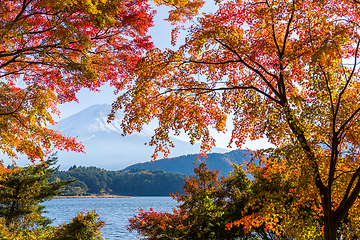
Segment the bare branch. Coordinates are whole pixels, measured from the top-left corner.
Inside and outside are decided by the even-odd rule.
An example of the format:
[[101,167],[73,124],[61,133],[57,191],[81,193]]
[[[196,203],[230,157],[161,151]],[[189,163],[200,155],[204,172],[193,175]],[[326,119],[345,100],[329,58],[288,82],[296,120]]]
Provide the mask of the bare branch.
[[[279,99],[281,99],[281,97],[279,93],[265,77],[259,70],[253,67],[244,61],[240,55],[234,50],[226,44],[223,43],[219,40],[215,38],[216,41],[229,50],[233,53],[238,57],[240,62],[248,68],[254,72],[258,75],[260,76],[260,77]],[[275,102],[279,103],[279,100],[278,100]]]
[[351,171],[346,171],[342,172],[334,178],[334,181],[338,178],[342,176],[344,174],[352,173],[356,172],[353,170]]
[[281,54],[281,51],[276,38],[275,27],[273,23],[272,26],[272,31],[273,39],[279,54]]
[[[294,12],[292,12],[289,20],[287,26],[286,32],[284,38],[283,46],[281,51],[280,53],[281,59],[284,53],[285,53],[286,43],[290,33],[290,27],[293,20],[294,14]],[[295,7],[294,5],[294,1],[293,3],[293,7]]]
[[203,93],[219,91],[236,90],[236,89],[243,90],[250,90],[248,89],[254,90],[259,93],[265,96],[273,101],[277,103],[281,103],[279,101],[263,91],[253,86],[233,86],[235,87],[230,87],[212,88],[204,88],[198,87],[190,88],[172,89],[170,89],[158,95],[158,96],[166,94],[170,92],[183,91],[195,91],[197,90],[204,91]]
[[4,68],[5,67],[14,62],[16,62],[16,59],[20,56],[17,55],[15,56],[11,59],[4,63],[0,65],[0,69]]
[[251,58],[250,56],[246,55],[246,56],[248,59],[259,67],[266,73],[272,77],[276,79],[278,79],[278,76],[269,72],[268,70],[256,61]]
[[25,101],[28,94],[34,87],[35,86],[33,86],[29,88],[22,99],[20,103],[13,111],[5,113],[0,113],[0,116],[11,115],[12,115],[18,111],[22,106]]
[[[334,213],[334,218],[341,219],[343,219],[348,212],[348,211],[358,197],[360,190],[360,183],[359,179],[360,175],[360,168],[358,168],[354,173],[349,183],[344,196],[343,199]],[[354,185],[354,184],[357,178],[357,182],[355,186]],[[352,191],[350,195],[350,193],[351,189]]]
[[222,62],[213,62],[199,61],[193,60],[189,60],[184,62],[185,63],[195,63],[199,64],[214,65],[221,65],[231,63],[240,63],[238,62],[242,63],[241,62],[240,60],[230,60]]
[[22,14],[23,14],[27,7],[33,0],[29,0],[27,3],[27,0],[23,0],[23,2],[22,7],[20,11],[16,17],[13,22],[15,22],[19,20]]
[[339,111],[341,98],[344,93],[346,90],[354,74],[356,68],[357,62],[357,57],[359,49],[360,44],[360,40],[358,40],[358,41],[355,53],[354,62],[353,68],[351,73],[347,80],[345,85],[341,92],[340,91],[336,107],[335,114],[335,118],[338,112]]
[[349,124],[350,121],[359,113],[360,109],[359,107],[347,120],[343,123],[337,132],[338,133],[340,133],[345,128],[347,124]]

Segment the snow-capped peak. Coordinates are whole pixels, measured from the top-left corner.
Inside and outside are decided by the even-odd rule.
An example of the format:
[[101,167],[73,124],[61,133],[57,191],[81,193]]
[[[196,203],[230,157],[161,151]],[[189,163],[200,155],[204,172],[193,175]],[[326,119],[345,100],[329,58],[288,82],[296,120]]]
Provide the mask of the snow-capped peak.
[[[121,122],[124,115],[121,113],[117,113],[114,120],[109,123],[107,122],[109,113],[111,112],[111,106],[108,104],[97,104],[99,105],[94,105],[87,108],[69,117],[59,121],[54,127],[54,129],[71,136],[88,136],[98,132],[109,132],[122,133],[122,129],[120,127]],[[143,132],[139,135],[153,135],[153,130],[145,125]]]

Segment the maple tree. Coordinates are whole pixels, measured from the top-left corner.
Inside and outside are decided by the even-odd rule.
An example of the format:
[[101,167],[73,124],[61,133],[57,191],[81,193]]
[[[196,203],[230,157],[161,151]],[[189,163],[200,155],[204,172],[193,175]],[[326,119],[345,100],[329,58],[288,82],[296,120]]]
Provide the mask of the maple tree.
[[[183,188],[185,194],[172,194],[172,198],[176,200],[178,204],[172,213],[164,212],[156,212],[152,209],[145,211],[140,208],[140,213],[129,219],[129,224],[127,227],[129,231],[137,231],[139,235],[146,236],[146,239],[255,239],[276,239],[277,236],[271,229],[267,228],[267,222],[261,222],[247,232],[246,217],[251,217],[253,213],[262,214],[268,209],[262,209],[263,203],[254,203],[253,199],[259,198],[257,189],[265,186],[267,182],[260,178],[256,180],[254,185],[248,178],[242,169],[241,165],[233,164],[233,169],[230,175],[225,177],[219,175],[219,171],[211,170],[207,168],[205,163],[202,163],[194,169],[195,176],[191,176],[185,182]],[[278,191],[283,191],[281,185],[271,185],[272,189]],[[288,235],[282,234],[282,239],[295,239]],[[238,221],[240,215],[244,222]],[[252,208],[247,207],[249,204]]]
[[[238,220],[228,224],[229,229],[230,227],[242,225],[245,230],[249,230],[260,225],[264,226],[266,230],[270,230],[282,239],[286,237],[290,239],[324,239],[322,232],[324,226],[321,202],[321,198],[317,193],[315,185],[309,184],[309,181],[304,176],[298,166],[291,163],[288,158],[298,159],[296,146],[288,147],[287,145],[286,149],[281,148],[258,151],[255,158],[259,159],[262,166],[250,162],[248,168],[254,177],[254,180],[251,186],[251,194],[244,210],[247,214],[243,214]],[[356,205],[337,227],[336,239],[357,239],[360,233],[358,212],[358,208]]]
[[[127,227],[129,231],[135,230],[141,235],[145,236],[150,239],[157,239],[161,238],[166,239],[237,239],[244,236],[244,233],[240,227],[235,227],[230,230],[226,230],[226,224],[231,222],[231,220],[237,220],[230,215],[238,215],[240,211],[234,211],[234,209],[238,210],[245,206],[243,199],[250,182],[246,177],[240,167],[235,170],[232,178],[225,179],[219,176],[219,171],[210,171],[203,162],[193,170],[196,176],[191,176],[185,181],[183,186],[184,194],[172,194],[172,198],[176,200],[179,205],[173,209],[173,213],[161,212],[156,212],[151,209],[147,212],[140,208],[140,213],[131,218]],[[236,181],[236,184],[231,184],[230,188],[226,188],[228,181]],[[234,199],[237,199],[237,205],[235,208]]]
[[18,153],[24,153],[32,160],[50,152],[54,147],[61,150],[83,151],[83,146],[75,141],[74,137],[69,137],[45,127],[54,123],[51,113],[58,114],[57,104],[76,100],[76,94],[82,87],[95,91],[106,81],[120,90],[125,83],[124,79],[133,68],[144,52],[154,47],[146,31],[152,24],[154,14],[146,0],[77,1],[69,0],[5,0],[0,3],[0,144],[1,151],[15,159]]
[[[155,118],[160,122],[150,143],[156,146],[154,158],[161,151],[167,154],[172,144],[169,133],[179,134],[183,130],[189,135],[191,143],[200,139],[203,154],[215,145],[215,139],[210,135],[209,126],[221,132],[225,131],[227,118],[231,114],[234,127],[229,145],[233,143],[240,148],[247,138],[254,139],[266,136],[273,145],[287,152],[283,160],[288,168],[298,170],[297,175],[302,181],[298,190],[303,195],[313,196],[318,202],[315,208],[320,217],[317,233],[328,240],[335,239],[346,218],[356,221],[359,209],[360,176],[359,135],[358,127],[360,113],[358,63],[360,39],[358,28],[360,19],[359,4],[353,1],[331,0],[320,1],[298,0],[245,0],[229,0],[218,5],[218,10],[214,13],[202,15],[189,29],[185,42],[176,50],[165,50],[153,49],[136,65],[136,70],[130,77],[133,81],[128,91],[120,95],[113,105],[113,114],[119,109],[124,109],[126,114],[122,126],[125,134],[141,130],[143,125]],[[186,14],[192,10],[185,7],[173,10]],[[173,22],[185,22],[184,18],[177,19],[171,18]],[[177,38],[175,30],[172,37]]]

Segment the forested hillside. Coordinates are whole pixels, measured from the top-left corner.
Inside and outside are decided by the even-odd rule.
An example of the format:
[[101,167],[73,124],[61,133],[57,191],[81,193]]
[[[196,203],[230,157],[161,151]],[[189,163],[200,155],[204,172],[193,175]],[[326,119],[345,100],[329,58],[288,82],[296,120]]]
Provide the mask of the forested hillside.
[[109,194],[129,196],[168,196],[176,191],[182,192],[181,187],[186,178],[184,174],[168,172],[161,170],[133,170],[125,172],[121,171],[109,171],[94,167],[77,167],[75,165],[67,171],[58,171],[54,173],[50,180],[51,181],[70,179],[79,179],[67,187],[62,195],[79,195],[102,194]]
[[186,179],[186,175],[192,175],[194,163],[205,162],[210,169],[220,170],[222,175],[228,175],[232,169],[231,164],[233,162],[238,164],[247,161],[251,158],[247,155],[247,150],[235,150],[227,153],[214,153],[208,154],[208,158],[202,157],[197,158],[197,154],[186,155],[178,157],[159,160],[152,162],[139,163],[128,167],[120,171],[110,171],[95,167],[78,167],[75,165],[70,167],[68,171],[58,171],[54,173],[50,180],[51,181],[73,179],[79,179],[67,187],[62,195],[79,195],[102,194],[109,194],[129,196],[166,196],[177,191],[182,192],[181,187]]
[[234,150],[227,153],[210,153],[207,158],[201,156],[197,160],[198,154],[193,154],[181,156],[173,158],[163,159],[152,162],[148,162],[135,164],[128,167],[123,170],[124,171],[135,169],[140,169],[147,170],[156,169],[163,170],[167,172],[174,172],[181,173],[187,175],[194,175],[193,171],[194,163],[199,163],[204,162],[210,170],[220,170],[222,176],[228,175],[232,169],[232,162],[237,164],[249,161],[251,156],[246,154],[249,152],[246,150]]

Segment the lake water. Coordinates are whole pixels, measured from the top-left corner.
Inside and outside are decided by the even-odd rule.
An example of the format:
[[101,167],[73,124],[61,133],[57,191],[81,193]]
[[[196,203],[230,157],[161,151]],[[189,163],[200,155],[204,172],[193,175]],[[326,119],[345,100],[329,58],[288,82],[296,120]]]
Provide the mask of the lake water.
[[96,210],[102,220],[106,220],[106,224],[101,231],[105,239],[114,240],[118,239],[123,240],[128,240],[139,239],[136,232],[129,233],[125,227],[128,223],[128,219],[132,217],[135,214],[139,213],[138,208],[140,207],[146,211],[148,211],[150,207],[155,211],[160,212],[171,212],[173,207],[178,203],[169,197],[133,197],[131,198],[67,198],[53,199],[44,203],[45,209],[48,213],[44,214],[48,218],[52,219],[56,218],[52,225],[54,226],[69,221],[78,212],[84,210]]

